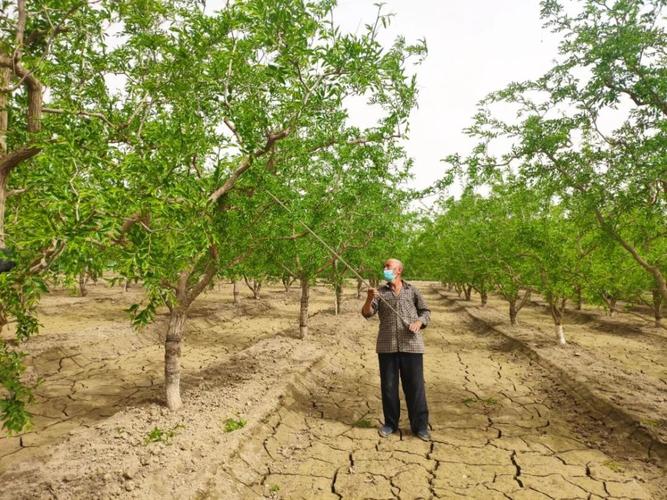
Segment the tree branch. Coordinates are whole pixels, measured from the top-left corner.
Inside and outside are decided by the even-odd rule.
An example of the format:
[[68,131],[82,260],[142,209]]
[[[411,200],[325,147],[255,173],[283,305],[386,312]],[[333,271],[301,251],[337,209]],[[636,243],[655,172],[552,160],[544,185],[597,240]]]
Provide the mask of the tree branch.
[[7,175],[18,165],[22,162],[27,160],[35,156],[41,152],[42,148],[34,146],[28,146],[15,151],[13,151],[0,158],[0,175]]
[[187,302],[188,307],[208,285],[216,274],[219,255],[218,250],[216,245],[211,245],[209,248],[209,258],[205,267],[204,273],[200,278],[197,283],[186,292]]
[[223,185],[211,194],[209,198],[209,202],[215,202],[228,193],[234,186],[242,174],[252,166],[253,161],[270,151],[275,143],[289,135],[290,130],[289,128],[268,135],[266,144],[249,155],[243,158],[239,166],[228,178]]
[[14,54],[14,60],[18,62],[21,58],[23,45],[24,45],[24,36],[26,21],[25,0],[17,0],[17,9],[18,15],[16,37],[16,48]]
[[[41,112],[52,114],[71,114],[83,116],[99,118],[113,128],[115,126],[109,120],[106,116],[99,112],[90,112],[81,110],[79,111],[74,111],[52,108],[44,107]],[[141,109],[140,105],[137,109]],[[132,118],[131,116],[130,122]]]
[[53,239],[49,247],[43,250],[40,256],[35,259],[30,265],[27,273],[33,274],[37,274],[47,269],[50,265],[62,252],[65,249],[66,243],[59,240]]
[[40,128],[40,123],[42,108],[42,86],[39,80],[29,71],[24,67],[19,62],[5,54],[0,54],[0,67],[8,68],[18,77],[24,82],[27,89],[28,97],[28,109],[27,114],[28,132],[37,132]]

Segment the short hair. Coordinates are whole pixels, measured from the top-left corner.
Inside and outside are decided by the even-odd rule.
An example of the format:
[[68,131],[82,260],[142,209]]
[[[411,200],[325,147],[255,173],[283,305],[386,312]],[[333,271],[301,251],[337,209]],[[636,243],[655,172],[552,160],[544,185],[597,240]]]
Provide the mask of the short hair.
[[397,265],[400,271],[402,272],[404,268],[403,264],[399,259],[393,258],[389,258],[386,262],[392,261],[396,262]]

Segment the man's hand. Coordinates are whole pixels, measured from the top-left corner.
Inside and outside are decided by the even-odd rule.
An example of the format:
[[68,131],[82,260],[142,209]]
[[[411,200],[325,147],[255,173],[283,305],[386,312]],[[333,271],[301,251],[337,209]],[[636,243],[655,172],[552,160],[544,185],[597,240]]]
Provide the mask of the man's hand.
[[372,308],[372,304],[375,298],[379,296],[378,290],[374,288],[369,288],[367,291],[367,297],[365,302],[362,308],[362,315],[367,318],[374,314]]
[[417,320],[415,321],[409,325],[409,330],[413,333],[418,333],[420,330],[422,326],[422,322],[419,320]]

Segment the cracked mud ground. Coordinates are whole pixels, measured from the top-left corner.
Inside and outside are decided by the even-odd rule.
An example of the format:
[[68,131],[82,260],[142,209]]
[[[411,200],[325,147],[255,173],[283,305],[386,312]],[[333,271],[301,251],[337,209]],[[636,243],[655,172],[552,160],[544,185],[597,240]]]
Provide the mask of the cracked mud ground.
[[651,463],[641,445],[617,439],[612,423],[604,421],[559,387],[557,380],[527,357],[513,344],[473,321],[454,306],[447,304],[423,287],[434,315],[426,334],[425,376],[433,441],[426,444],[410,434],[404,403],[401,415],[401,432],[383,440],[375,431],[382,413],[379,395],[379,377],[373,339],[378,325],[372,320],[360,329],[330,339],[330,354],[295,386],[279,411],[268,418],[229,461],[218,467],[199,498],[422,498],[591,498],[667,498],[663,464]]

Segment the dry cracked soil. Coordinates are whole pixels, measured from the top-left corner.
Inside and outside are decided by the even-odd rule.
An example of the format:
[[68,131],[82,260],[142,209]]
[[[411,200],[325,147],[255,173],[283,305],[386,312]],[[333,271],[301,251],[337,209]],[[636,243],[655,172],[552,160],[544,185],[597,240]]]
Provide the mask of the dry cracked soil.
[[[444,299],[432,283],[418,283],[432,310],[432,322],[426,331],[425,378],[433,441],[426,443],[410,435],[404,404],[400,432],[383,439],[376,432],[382,416],[375,342],[376,320],[365,321],[358,313],[362,301],[347,293],[342,313],[332,316],[332,291],[320,286],[313,291],[310,337],[305,341],[294,339],[298,295],[270,287],[259,302],[244,296],[242,307],[233,308],[229,287],[210,291],[198,304],[188,324],[183,356],[185,409],[173,414],[161,407],[161,321],[144,333],[133,332],[119,311],[136,299],[137,289],[128,293],[98,285],[85,300],[57,293],[46,299],[40,311],[44,332],[30,341],[31,369],[45,381],[40,388],[34,430],[22,436],[0,438],[0,498],[333,498],[506,498],[517,499],[564,498],[667,498],[664,465],[649,449],[560,383],[558,373],[539,364],[516,340],[505,337],[469,314],[455,301]],[[242,429],[225,433],[224,420],[231,417],[248,422]],[[165,433],[156,443],[146,439],[156,427]],[[567,369],[586,371],[585,363]]]

